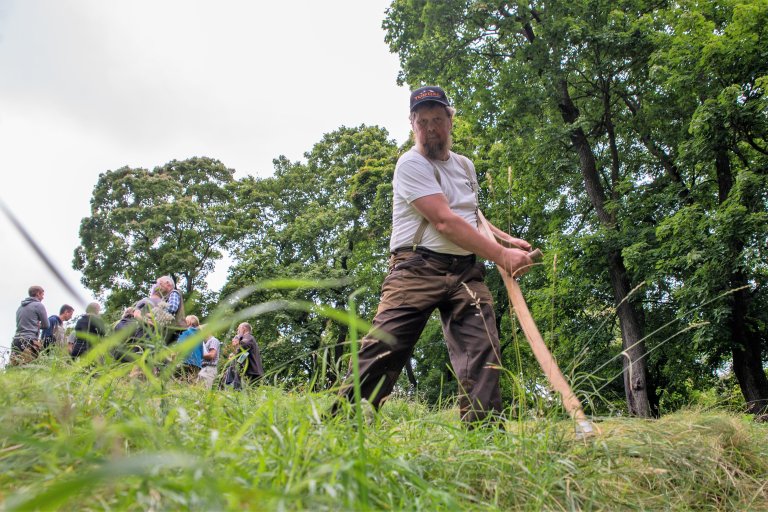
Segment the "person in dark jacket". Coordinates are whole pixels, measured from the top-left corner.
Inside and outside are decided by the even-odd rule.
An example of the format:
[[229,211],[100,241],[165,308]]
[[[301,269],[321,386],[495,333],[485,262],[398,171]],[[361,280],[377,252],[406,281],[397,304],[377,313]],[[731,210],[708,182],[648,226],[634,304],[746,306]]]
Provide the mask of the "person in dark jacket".
[[136,307],[128,307],[124,309],[123,315],[119,321],[114,324],[113,330],[117,332],[125,330],[129,333],[129,340],[136,337],[141,337],[141,327],[137,318]]
[[28,289],[28,297],[23,300],[16,313],[16,331],[13,338],[11,348],[11,365],[23,364],[32,360],[38,356],[41,345],[39,334],[41,329],[47,329],[49,325],[48,316],[45,308],[42,303],[45,291],[41,286],[33,285]]
[[91,302],[86,308],[86,313],[77,320],[75,327],[75,340],[71,352],[72,358],[77,358],[89,351],[91,347],[91,340],[102,338],[106,335],[106,328],[103,321],[100,316],[101,307],[97,302]]
[[139,319],[141,315],[134,307],[129,307],[124,310],[123,315],[119,321],[114,325],[113,329],[115,333],[121,332],[126,339],[118,346],[113,350],[113,356],[120,361],[131,361],[137,358],[144,350],[145,336]]
[[245,366],[243,370],[243,376],[249,381],[253,383],[264,375],[262,360],[260,353],[259,347],[255,339],[251,334],[252,328],[249,323],[245,322],[238,326],[237,334],[232,340],[232,344],[236,349],[240,348],[247,352],[247,358],[244,362]]
[[46,349],[55,344],[62,346],[64,345],[65,330],[63,324],[71,319],[74,312],[74,308],[67,304],[61,306],[59,315],[52,315],[48,318],[49,326],[47,329],[43,329],[41,333],[43,348]]

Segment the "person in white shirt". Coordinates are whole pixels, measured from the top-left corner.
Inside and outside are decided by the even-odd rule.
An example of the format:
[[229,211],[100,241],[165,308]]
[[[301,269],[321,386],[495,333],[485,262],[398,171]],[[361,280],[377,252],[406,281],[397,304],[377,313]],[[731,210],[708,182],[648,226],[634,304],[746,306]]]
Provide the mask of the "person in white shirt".
[[203,345],[203,354],[202,367],[198,375],[197,381],[202,383],[206,389],[211,389],[217,375],[217,370],[220,353],[221,342],[213,336],[209,336],[205,341]]
[[[495,262],[511,275],[522,275],[532,263],[527,252],[532,248],[527,241],[511,237],[494,226],[490,228],[498,238],[521,249],[509,248],[484,236],[478,229],[477,179],[472,162],[468,158],[450,151],[454,111],[441,87],[429,86],[412,91],[410,101],[410,119],[416,145],[398,159],[393,179],[393,211],[389,272],[382,285],[381,299],[373,324],[374,328],[390,335],[390,341],[383,341],[370,334],[362,340],[359,358],[362,396],[377,409],[391,392],[433,310],[439,309],[444,333],[452,365],[459,384],[459,404],[462,421],[473,422],[502,411],[499,382],[500,349],[491,294],[484,282],[484,265],[476,261],[476,256]],[[349,401],[354,393],[349,376],[339,394]],[[331,411],[336,415],[341,404],[337,402]]]

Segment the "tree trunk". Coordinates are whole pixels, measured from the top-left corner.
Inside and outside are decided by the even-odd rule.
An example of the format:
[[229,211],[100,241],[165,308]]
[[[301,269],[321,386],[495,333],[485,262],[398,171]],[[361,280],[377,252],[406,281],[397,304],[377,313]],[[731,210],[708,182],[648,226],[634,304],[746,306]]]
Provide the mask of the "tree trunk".
[[[757,415],[768,414],[768,381],[762,362],[762,350],[760,334],[751,325],[748,319],[749,290],[742,289],[732,294],[732,307],[729,322],[734,373],[737,379],[749,413]],[[737,273],[731,283],[736,287],[746,285],[747,281],[742,273]]]
[[609,263],[609,272],[615,299],[618,305],[617,310],[622,338],[624,381],[625,393],[630,414],[642,417],[649,417],[651,413],[651,404],[648,391],[645,342],[641,341],[643,337],[639,316],[629,297],[631,289],[628,277],[620,254],[613,250],[608,257]]
[[405,368],[407,377],[411,385],[413,386],[414,390],[416,389],[418,384],[416,378],[412,365],[411,359],[409,358],[406,363]]
[[[616,250],[610,250],[607,256],[609,273],[616,303],[622,337],[625,393],[630,414],[641,417],[649,417],[651,412],[647,381],[646,358],[646,348],[643,339],[640,318],[628,298],[631,287],[620,253]],[[601,224],[608,229],[615,229],[616,219],[605,208],[605,193],[601,184],[596,161],[588,139],[582,128],[572,128],[570,138],[578,155],[586,191]],[[558,84],[559,106],[564,121],[570,125],[574,124],[580,116],[579,111],[571,99],[566,79],[561,79]]]
[[[747,287],[749,283],[744,273],[732,266],[723,271],[731,273],[728,282],[731,289],[739,289],[729,296],[731,309],[727,324],[729,331],[733,365],[733,370],[746,403],[748,412],[757,415],[768,413],[768,380],[762,362],[763,349],[760,334],[755,326],[748,320],[751,298]],[[716,151],[715,163],[717,175],[719,203],[723,204],[728,198],[733,186],[733,176],[726,148],[721,148]],[[744,241],[739,238],[733,238],[729,244],[729,252],[733,257],[733,265],[737,264],[736,257],[744,250]]]

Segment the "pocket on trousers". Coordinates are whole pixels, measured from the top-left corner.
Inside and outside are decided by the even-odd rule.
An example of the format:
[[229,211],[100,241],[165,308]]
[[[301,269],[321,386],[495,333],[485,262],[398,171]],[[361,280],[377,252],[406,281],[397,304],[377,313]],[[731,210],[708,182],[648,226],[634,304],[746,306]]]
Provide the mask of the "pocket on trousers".
[[402,306],[405,302],[406,293],[405,292],[404,279],[400,273],[395,272],[394,267],[392,272],[386,276],[382,284],[380,303],[378,307],[378,314],[385,310]]
[[398,261],[396,259],[390,269],[390,273],[396,271],[425,266],[426,262],[423,257],[419,254],[413,254],[413,255],[405,259]]

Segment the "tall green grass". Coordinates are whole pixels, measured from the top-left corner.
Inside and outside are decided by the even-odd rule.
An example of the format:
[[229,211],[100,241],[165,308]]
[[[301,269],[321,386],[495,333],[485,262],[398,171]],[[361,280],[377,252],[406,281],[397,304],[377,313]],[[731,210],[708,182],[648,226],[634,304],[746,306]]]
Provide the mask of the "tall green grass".
[[[656,421],[603,417],[593,438],[577,439],[573,425],[550,400],[539,400],[533,412],[519,406],[506,412],[517,419],[473,429],[461,424],[451,402],[432,409],[416,399],[391,398],[380,413],[374,413],[356,390],[356,399],[333,418],[326,414],[336,399],[335,390],[317,391],[309,384],[299,389],[276,386],[272,378],[244,391],[208,389],[174,380],[174,368],[208,331],[218,332],[244,319],[286,308],[314,311],[350,326],[352,382],[359,387],[356,358],[357,333],[369,331],[370,325],[356,319],[353,294],[349,313],[308,303],[276,301],[234,311],[234,307],[258,286],[233,295],[208,320],[205,329],[185,343],[150,352],[130,363],[117,363],[109,354],[122,340],[118,335],[97,343],[88,355],[74,362],[63,351],[46,354],[29,365],[0,370],[0,498],[3,510],[657,510],[768,510],[768,427],[722,410],[688,410]],[[259,287],[294,289],[319,283],[274,280]],[[503,373],[522,397],[529,391],[514,373],[504,368]],[[140,377],[130,376],[133,368],[141,368]]]
[[600,434],[588,440],[575,440],[572,422],[554,417],[515,420],[500,428],[467,429],[459,423],[457,411],[448,405],[434,410],[420,403],[395,398],[366,422],[355,421],[353,408],[335,418],[324,417],[334,399],[333,392],[308,392],[265,385],[241,391],[207,390],[161,375],[153,381],[128,377],[129,365],[94,360],[89,364],[72,363],[64,354],[51,354],[24,368],[8,368],[0,372],[0,498],[3,510],[485,510],[768,510],[768,427],[727,412],[688,410],[655,421],[608,417],[598,423]]

